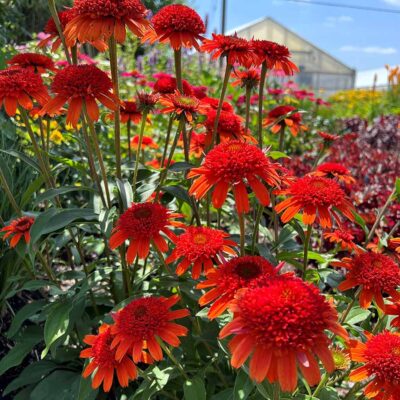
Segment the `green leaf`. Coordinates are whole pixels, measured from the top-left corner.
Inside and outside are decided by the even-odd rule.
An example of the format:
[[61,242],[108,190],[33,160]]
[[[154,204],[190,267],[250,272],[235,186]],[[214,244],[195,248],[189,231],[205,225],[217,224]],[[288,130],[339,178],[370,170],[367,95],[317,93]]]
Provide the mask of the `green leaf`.
[[6,372],[7,370],[20,364],[24,359],[32,350],[35,345],[39,343],[42,339],[42,334],[40,328],[33,326],[26,329],[17,340],[14,346],[0,361],[0,376]]
[[400,177],[398,177],[396,178],[395,187],[395,195],[399,200],[400,198]]
[[40,310],[41,310],[46,303],[46,300],[35,301],[27,304],[19,310],[16,314],[13,319],[10,327],[7,333],[7,337],[12,338],[16,334],[17,334],[24,321],[29,318],[36,314]]
[[22,196],[20,205],[22,209],[26,204],[28,204],[30,200],[34,193],[38,192],[40,188],[43,184],[44,183],[44,179],[43,175],[40,175],[30,184]]
[[96,192],[96,190],[92,188],[88,187],[79,186],[66,186],[68,187],[63,187],[55,189],[50,189],[45,192],[38,195],[34,203],[35,205],[46,200],[49,200],[59,195],[76,191],[83,191]]
[[51,346],[56,340],[60,338],[66,333],[69,323],[69,315],[73,304],[69,301],[63,302],[58,302],[53,305],[51,310],[46,320],[44,330],[44,338],[46,346],[41,355],[42,360],[46,356]]
[[273,159],[276,160],[276,159],[285,158],[291,158],[288,155],[282,152],[278,151],[272,151],[267,154],[267,155]]
[[145,380],[135,392],[133,396],[128,399],[131,400],[139,400],[150,399],[154,394],[163,389],[163,387],[167,384],[171,374],[172,374],[174,369],[171,366],[161,370],[156,365],[149,374],[147,369],[146,371],[146,375],[148,379]]
[[41,236],[51,233],[66,227],[73,222],[92,221],[98,221],[98,215],[94,213],[93,209],[77,208],[64,209],[50,208],[50,209],[42,213],[36,218],[34,223],[31,228],[31,245],[37,242]]
[[211,400],[232,400],[233,398],[233,390],[231,389],[226,389],[214,395],[209,399]]
[[37,164],[35,160],[29,157],[23,153],[15,150],[1,150],[0,148],[0,152],[10,155],[23,161],[35,169],[36,171],[41,172],[39,165]]
[[174,172],[183,172],[188,170],[196,166],[185,162],[176,162],[169,167],[169,171]]
[[367,235],[368,233],[368,228],[365,221],[364,220],[357,212],[353,211],[353,216],[354,214],[355,221],[363,230]]
[[43,361],[36,362],[27,366],[16,379],[13,380],[5,389],[3,394],[6,395],[20,388],[30,384],[39,382],[50,372],[57,368],[58,366],[57,364],[51,361],[47,360],[41,360]]
[[369,310],[360,308],[361,307],[355,307],[350,310],[350,311],[345,321],[347,324],[354,325],[360,322],[365,320],[369,317],[371,313]]
[[186,190],[183,188],[179,186],[164,186],[160,189],[164,192],[169,193],[178,199],[182,200],[187,203],[191,205],[191,200]]
[[243,400],[247,399],[250,394],[253,390],[255,386],[255,385],[243,369],[241,369],[238,373],[235,382],[233,396],[233,400]]
[[204,383],[204,380],[197,376],[195,378],[185,381],[183,388],[184,392],[184,399],[187,400],[206,400],[206,391]]
[[338,394],[336,389],[332,387],[324,387],[319,393],[318,398],[321,400],[338,400],[340,399],[339,394]]
[[133,193],[131,184],[127,181],[125,180],[123,181],[119,179],[116,179],[116,183],[121,197],[124,208],[125,209],[129,208],[131,205],[133,201]]
[[[79,385],[79,388],[77,400],[95,400],[97,397],[98,389],[93,389],[91,385],[91,379],[89,378],[84,379],[86,378],[81,377]],[[88,363],[89,362],[85,362],[85,368]]]

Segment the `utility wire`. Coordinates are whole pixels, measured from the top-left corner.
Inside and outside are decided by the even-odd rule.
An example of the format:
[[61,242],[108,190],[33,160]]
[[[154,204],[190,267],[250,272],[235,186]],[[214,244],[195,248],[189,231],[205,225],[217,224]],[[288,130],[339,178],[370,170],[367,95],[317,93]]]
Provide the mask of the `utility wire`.
[[400,10],[399,10],[384,8],[375,7],[363,6],[352,5],[340,3],[336,3],[320,1],[308,0],[285,0],[289,2],[300,3],[314,5],[327,6],[331,7],[344,8],[360,10],[367,11],[380,12],[396,14],[400,14]]

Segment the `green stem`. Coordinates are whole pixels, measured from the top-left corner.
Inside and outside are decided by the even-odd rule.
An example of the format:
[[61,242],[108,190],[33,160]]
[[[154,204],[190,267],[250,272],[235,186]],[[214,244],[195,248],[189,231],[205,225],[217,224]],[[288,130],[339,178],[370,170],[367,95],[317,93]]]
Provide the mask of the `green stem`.
[[279,400],[280,398],[280,390],[279,383],[275,383],[273,386],[273,400]]
[[183,94],[182,72],[181,57],[181,49],[177,49],[179,50],[174,50],[174,55],[175,67],[176,75],[177,89]]
[[125,294],[126,297],[130,297],[132,289],[131,284],[130,273],[126,260],[126,252],[125,245],[122,245],[119,250],[121,262],[122,275]]
[[280,130],[279,137],[279,146],[278,150],[281,152],[283,152],[284,148],[284,140],[285,128],[283,125]]
[[178,369],[186,381],[187,380],[191,379],[189,377],[182,366],[177,360],[171,351],[164,343],[161,339],[157,338],[156,338],[160,346],[164,351],[173,363]]
[[311,224],[307,226],[307,230],[304,245],[304,251],[303,264],[303,268],[302,275],[304,276],[306,272],[306,270],[308,263],[308,252],[310,244],[311,235],[312,231],[312,226]]
[[165,146],[163,152],[161,163],[161,168],[165,167],[164,166],[165,161],[167,153],[168,145],[169,145],[170,137],[174,119],[172,114],[169,119],[167,130],[166,138],[165,142]]
[[127,132],[128,150],[128,157],[130,163],[132,160],[131,142],[131,121],[132,120],[128,119],[127,124]]
[[348,305],[345,311],[344,311],[339,319],[339,323],[342,324],[344,323],[348,315],[356,301],[360,294],[362,289],[361,285],[356,291],[351,301]]
[[317,396],[322,389],[328,381],[329,377],[330,376],[326,373],[324,374],[323,374],[322,378],[319,383],[317,387],[314,392],[313,391],[312,397],[317,397]]
[[249,127],[250,117],[250,104],[251,92],[251,88],[248,86],[246,86],[246,101],[245,120],[245,132],[247,133]]
[[[114,112],[114,131],[116,166],[116,172],[117,178],[122,179],[121,164],[121,140],[120,117],[120,107],[119,104]],[[110,65],[113,84],[114,90],[114,95],[119,98],[119,86],[118,69],[117,48],[117,44],[114,35],[112,35],[109,40],[109,47]]]
[[263,98],[265,82],[266,78],[267,68],[266,62],[263,62],[261,69],[260,81],[259,90],[259,94],[258,115],[258,137],[259,145],[262,150],[263,147],[262,128],[263,116],[263,104],[264,96]]
[[238,213],[239,224],[240,232],[240,255],[243,256],[245,255],[245,227],[244,214],[242,213]]
[[37,254],[39,256],[40,260],[45,271],[47,276],[48,276],[49,280],[57,284],[58,286],[58,282],[53,272],[49,266],[46,259],[43,256],[39,250]]
[[1,186],[3,186],[5,193],[9,200],[12,207],[19,216],[21,216],[22,212],[15,199],[10,189],[5,176],[2,169],[0,169],[0,182]]
[[138,146],[136,150],[135,160],[135,164],[133,182],[132,186],[133,190],[133,198],[135,198],[137,180],[139,164],[140,156],[142,149],[141,150],[142,145],[145,126],[146,121],[147,117],[147,111],[143,111],[140,130],[139,135]]
[[251,253],[254,255],[257,242],[258,238],[259,228],[259,226],[263,212],[264,208],[261,204],[259,204],[257,210],[256,218],[253,233],[252,244],[251,249]]
[[325,146],[322,146],[317,155],[316,159],[314,161],[312,168],[313,171],[317,166],[324,152],[325,148]]
[[225,96],[230,76],[232,68],[233,68],[232,65],[227,62],[225,72],[222,89],[221,92],[218,107],[216,113],[216,115],[213,128],[212,139],[209,147],[212,149],[216,143],[218,126],[219,121]]

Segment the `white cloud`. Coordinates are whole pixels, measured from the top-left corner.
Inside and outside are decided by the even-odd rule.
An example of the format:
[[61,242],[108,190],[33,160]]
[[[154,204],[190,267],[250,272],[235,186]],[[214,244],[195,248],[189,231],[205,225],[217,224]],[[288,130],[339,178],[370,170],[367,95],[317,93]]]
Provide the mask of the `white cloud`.
[[397,49],[390,47],[369,46],[363,47],[348,45],[340,47],[340,51],[347,52],[359,52],[367,54],[371,54],[390,55],[395,54],[397,53]]
[[398,6],[400,7],[400,0],[383,0],[384,3],[391,5]]
[[354,19],[350,16],[346,15],[342,15],[342,16],[335,17],[337,16],[332,16],[326,17],[324,24],[325,26],[330,27],[334,27],[338,24],[343,23],[349,23],[354,21]]

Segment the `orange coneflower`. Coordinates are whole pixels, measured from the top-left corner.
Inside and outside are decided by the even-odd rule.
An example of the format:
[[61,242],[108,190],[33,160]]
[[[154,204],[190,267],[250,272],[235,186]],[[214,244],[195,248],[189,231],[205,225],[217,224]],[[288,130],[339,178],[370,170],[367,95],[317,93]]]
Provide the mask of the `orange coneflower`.
[[205,148],[206,144],[206,135],[202,133],[198,134],[194,132],[193,131],[190,137],[190,154],[194,156],[196,158],[201,158]]
[[[157,149],[159,147],[157,144],[151,137],[147,136],[143,136],[142,139],[141,149],[144,149],[148,147],[153,149]],[[130,146],[135,149],[137,149],[139,141],[139,135],[135,135],[131,140],[130,142]]]
[[[210,105],[210,107],[216,110],[218,109],[219,101],[219,99],[210,97],[205,97],[201,99],[203,103]],[[222,106],[221,110],[224,111],[232,113],[234,112],[234,109],[232,105],[226,101],[225,100],[222,104]]]
[[82,374],[85,379],[93,373],[92,387],[96,390],[103,382],[103,390],[109,393],[113,382],[115,372],[118,380],[121,387],[128,387],[129,381],[137,378],[137,370],[136,366],[128,356],[122,357],[118,362],[115,358],[116,350],[110,347],[114,337],[111,333],[111,327],[104,323],[99,329],[98,335],[86,335],[83,341],[90,346],[79,353],[81,358],[89,358],[90,360]]
[[188,48],[194,47],[200,51],[199,42],[201,42],[206,29],[201,17],[191,8],[184,5],[174,4],[161,8],[151,19],[152,26],[145,34],[142,39],[143,43],[148,40],[153,43],[157,40],[162,43],[169,43],[174,50],[179,50],[182,46]]
[[346,230],[339,228],[341,229],[337,229],[332,232],[327,232],[323,234],[323,237],[329,241],[329,242],[338,244],[340,246],[341,250],[356,251],[358,250],[357,245],[352,241],[356,238],[352,235],[352,233]]
[[207,154],[201,167],[191,169],[187,178],[196,178],[191,187],[189,193],[199,199],[203,198],[213,187],[212,202],[215,208],[221,208],[226,199],[228,191],[232,186],[236,203],[237,212],[241,213],[248,212],[250,208],[247,190],[246,186],[249,185],[262,205],[267,206],[270,202],[270,197],[266,184],[272,187],[278,186],[280,181],[277,172],[277,166],[271,162],[267,156],[258,147],[236,140],[219,144]]
[[160,97],[159,103],[167,107],[163,109],[162,108],[161,113],[175,113],[178,118],[183,116],[187,122],[191,123],[196,118],[197,114],[204,114],[208,111],[209,106],[201,102],[200,100],[193,96],[189,96],[182,94],[177,90],[172,94],[167,94]]
[[399,253],[400,253],[400,237],[398,238],[389,239],[389,246],[393,246],[394,247],[396,252]]
[[[76,15],[72,20],[67,23],[64,33],[66,38],[67,45],[70,47],[74,46],[77,40],[82,43],[88,42],[107,41],[112,35],[118,43],[124,43],[126,35],[126,26],[136,36],[141,37],[146,29],[150,24],[146,17],[148,11],[140,0],[75,0],[73,8]],[[105,48],[98,48],[101,52]]]
[[325,162],[327,163],[320,164],[312,174],[316,176],[321,176],[329,178],[336,178],[337,180],[349,185],[354,183],[355,179],[350,175],[350,171],[344,166],[341,164],[337,163]]
[[383,293],[389,294],[396,301],[400,301],[400,293],[397,292],[397,289],[400,285],[400,267],[389,257],[380,253],[368,252],[355,255],[353,258],[344,258],[339,262],[330,263],[336,267],[341,267],[348,270],[345,280],[339,284],[338,289],[344,291],[360,286],[361,290],[359,300],[361,307],[368,308],[374,298],[379,308],[383,310],[385,306],[383,297]]
[[99,110],[96,99],[108,108],[114,110],[117,108],[118,100],[111,91],[113,86],[111,80],[107,74],[96,67],[92,65],[70,65],[56,73],[50,90],[57,96],[45,105],[41,111],[42,114],[47,113],[53,113],[59,110],[67,101],[69,105],[66,122],[76,127],[82,111],[84,101],[86,106],[88,114],[92,121],[97,121],[99,117]]
[[302,124],[302,118],[300,112],[295,112],[296,108],[292,106],[287,106],[278,106],[268,112],[267,117],[263,122],[263,126],[271,128],[271,133],[278,133],[287,126],[292,134],[295,138],[299,132],[307,130],[306,126]]
[[[135,101],[123,101],[122,103],[121,101],[120,115],[120,119],[122,123],[126,123],[130,121],[136,124],[140,123],[141,121],[142,116],[142,112],[139,110],[138,105]],[[107,116],[112,120],[114,120],[114,113],[107,114],[109,115]]]
[[28,216],[24,216],[19,218],[12,220],[10,224],[2,228],[0,232],[7,232],[3,237],[3,241],[4,240],[11,236],[10,246],[15,247],[18,243],[22,237],[23,237],[27,245],[30,241],[30,229],[36,219]]
[[243,88],[248,88],[252,89],[258,86],[258,85],[260,81],[260,73],[259,69],[251,68],[244,71],[234,71],[231,75],[232,78],[236,79],[233,83],[232,81],[232,86],[240,86]]
[[155,245],[159,251],[164,252],[168,250],[168,245],[161,233],[163,233],[168,237],[174,239],[174,234],[167,226],[183,226],[183,224],[173,220],[177,217],[181,217],[181,214],[172,213],[163,206],[156,203],[133,203],[119,218],[110,238],[109,243],[111,249],[114,249],[122,245],[126,240],[130,241],[126,256],[128,263],[132,263],[138,255],[143,260],[149,253],[150,244]]
[[364,389],[365,396],[370,399],[383,400],[392,400],[397,399],[400,392],[400,334],[385,331],[374,336],[368,332],[363,332],[367,338],[366,344],[356,340],[350,340],[349,349],[352,361],[362,363],[362,366],[352,371],[349,376],[350,380],[354,382],[359,382],[369,378],[373,378]]
[[238,64],[247,68],[256,63],[257,58],[249,41],[243,38],[238,37],[236,34],[230,36],[212,33],[212,39],[204,39],[201,49],[206,52],[213,53],[212,58],[215,59],[226,56],[228,65]]
[[176,294],[168,298],[151,296],[139,298],[132,301],[112,316],[116,323],[111,327],[111,331],[114,336],[111,347],[116,349],[116,360],[121,360],[127,354],[131,354],[134,362],[138,362],[143,358],[142,354],[143,350],[147,350],[150,354],[151,358],[157,361],[162,360],[163,356],[162,350],[157,340],[162,340],[174,347],[178,347],[180,343],[179,336],[185,336],[188,330],[186,327],[177,324],[171,321],[176,319],[180,319],[189,315],[189,311],[185,309],[171,310],[171,307],[177,303],[180,299]]
[[332,216],[337,220],[339,219],[336,213],[336,209],[349,219],[354,220],[353,212],[354,208],[346,196],[344,192],[337,183],[327,178],[312,176],[305,176],[290,183],[286,189],[278,191],[278,194],[282,194],[289,197],[276,206],[275,210],[279,213],[283,212],[280,219],[285,223],[291,220],[300,210],[304,210],[302,219],[304,224],[311,225],[317,218],[321,226],[325,228],[332,226]]
[[267,40],[252,40],[251,45],[254,51],[258,58],[258,64],[265,62],[268,68],[278,70],[283,70],[286,75],[293,75],[294,73],[299,71],[298,67],[290,60],[291,55],[287,47]]
[[298,374],[298,368],[310,386],[316,385],[320,380],[320,370],[317,359],[321,360],[328,373],[333,372],[335,367],[333,357],[330,348],[331,341],[326,334],[326,329],[344,338],[348,337],[347,332],[338,324],[336,311],[315,286],[292,276],[283,276],[276,278],[272,278],[265,286],[249,289],[243,292],[230,307],[235,316],[220,332],[220,339],[231,335],[235,336],[229,343],[229,348],[232,354],[231,365],[235,368],[239,368],[250,356],[249,374],[257,383],[266,379],[272,383],[277,381],[284,392],[293,392],[297,386]]
[[175,247],[171,254],[166,260],[167,264],[173,262],[179,259],[180,260],[177,266],[176,271],[177,275],[183,275],[192,265],[192,279],[198,279],[203,269],[206,274],[212,270],[215,263],[219,263],[222,261],[219,258],[224,252],[235,256],[236,252],[231,248],[237,245],[234,241],[228,240],[229,235],[220,230],[204,227],[187,227],[184,233],[178,236],[174,241]]
[[41,74],[46,72],[47,70],[54,71],[56,70],[53,60],[49,57],[44,55],[33,53],[22,53],[14,56],[6,62],[7,64],[14,67],[19,67],[29,69],[34,72]]
[[387,305],[385,305],[384,312],[385,315],[390,315],[397,316],[390,322],[391,326],[399,329],[400,327],[400,303],[396,303],[395,301],[395,303]]
[[325,145],[329,145],[340,138],[340,136],[328,133],[329,132],[317,131],[318,135],[323,139]]
[[0,109],[3,105],[8,116],[15,116],[18,105],[27,110],[31,110],[33,107],[33,100],[35,100],[41,105],[45,104],[50,99],[46,88],[40,76],[29,69],[17,68],[7,68],[7,69],[0,71]]
[[260,282],[264,283],[267,280],[276,275],[277,271],[267,260],[259,256],[243,256],[236,257],[220,265],[214,270],[207,272],[207,279],[196,286],[197,289],[211,289],[199,299],[200,307],[212,303],[207,316],[212,320],[220,315],[227,309],[237,293],[240,289],[247,288]]

